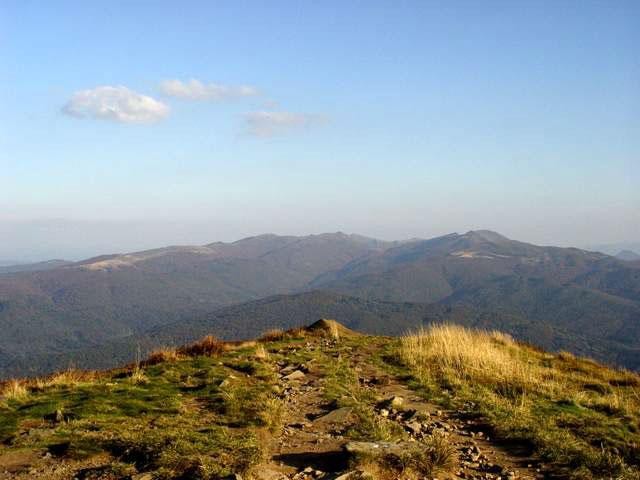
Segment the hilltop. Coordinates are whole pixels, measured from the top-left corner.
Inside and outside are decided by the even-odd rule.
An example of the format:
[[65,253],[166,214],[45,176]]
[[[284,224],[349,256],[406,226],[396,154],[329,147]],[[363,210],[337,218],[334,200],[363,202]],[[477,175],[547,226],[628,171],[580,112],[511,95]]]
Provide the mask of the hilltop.
[[222,342],[210,336],[183,347],[158,350],[144,360],[127,367],[102,372],[66,371],[44,378],[6,382],[0,386],[0,479],[105,479],[114,480],[191,479],[254,479],[258,480],[471,478],[500,479],[569,477],[638,479],[640,451],[640,376],[623,370],[614,370],[567,353],[551,354],[518,342],[502,333],[439,325],[398,338],[364,335],[331,320],[321,320],[303,329],[272,330],[253,341]]

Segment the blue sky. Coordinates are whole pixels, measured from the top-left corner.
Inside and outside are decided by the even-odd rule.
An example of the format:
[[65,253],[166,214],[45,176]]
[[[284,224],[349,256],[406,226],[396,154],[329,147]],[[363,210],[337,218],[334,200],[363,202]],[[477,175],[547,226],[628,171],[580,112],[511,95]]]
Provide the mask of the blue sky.
[[[31,257],[83,255],[99,249],[125,250],[175,243],[200,243],[266,232],[299,234],[341,230],[386,238],[424,237],[476,228],[492,228],[514,238],[543,243],[582,245],[639,240],[640,228],[640,3],[633,1],[474,1],[178,2],[170,1],[50,2],[4,1],[0,11],[0,229],[6,235],[0,257],[29,257],[29,251],[51,238],[49,249],[33,250]],[[73,249],[80,242],[86,243],[81,252]]]

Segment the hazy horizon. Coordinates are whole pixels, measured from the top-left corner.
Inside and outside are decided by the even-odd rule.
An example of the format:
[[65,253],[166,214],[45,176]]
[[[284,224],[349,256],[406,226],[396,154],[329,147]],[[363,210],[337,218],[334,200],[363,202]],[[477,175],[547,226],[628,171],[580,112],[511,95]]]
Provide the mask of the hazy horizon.
[[386,239],[434,236],[477,229],[492,229],[515,239],[541,244],[581,246],[640,242],[640,64],[638,60],[640,3],[634,1],[602,2],[476,2],[461,0],[452,2],[279,2],[275,5],[258,2],[154,2],[4,2],[0,12],[0,159],[0,259],[80,258],[115,251],[129,251],[177,243],[198,244],[271,232],[298,235],[340,230]]
[[314,230],[290,229],[255,230],[238,226],[217,224],[213,222],[159,222],[113,221],[97,222],[83,221],[43,220],[31,222],[0,222],[0,264],[25,263],[57,259],[76,261],[104,254],[126,253],[175,245],[203,245],[219,241],[230,242],[257,235],[268,234],[301,236],[340,232],[348,234],[356,234],[387,241],[417,238],[427,239],[452,233],[465,233],[470,230],[493,230],[514,240],[537,244],[598,250],[608,254],[615,254],[624,249],[640,251],[640,240],[585,242],[576,243],[550,239],[543,232],[536,238],[528,238],[507,231],[480,225],[467,228],[440,230],[426,227],[403,231],[399,229],[397,235],[387,235],[384,228],[378,232],[357,230],[346,228],[329,228]]

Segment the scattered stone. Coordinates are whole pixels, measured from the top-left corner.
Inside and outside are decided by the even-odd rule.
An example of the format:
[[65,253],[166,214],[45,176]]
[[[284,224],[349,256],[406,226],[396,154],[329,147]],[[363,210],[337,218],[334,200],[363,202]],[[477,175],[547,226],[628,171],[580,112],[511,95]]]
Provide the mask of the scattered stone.
[[[131,480],[153,480],[153,475],[150,473],[141,473],[139,474],[135,474],[131,476]],[[237,476],[232,476],[227,478],[229,478],[229,480],[236,480]],[[242,480],[241,476],[238,480]]]
[[305,373],[300,370],[296,370],[291,373],[283,377],[284,380],[289,381],[298,381],[303,379],[306,377]]
[[417,435],[417,434],[421,433],[422,429],[422,424],[416,421],[408,422],[405,426],[407,430]]
[[262,468],[255,470],[254,476],[255,480],[285,480],[288,478],[280,472],[275,471],[271,469],[262,467]]
[[366,458],[373,457],[380,455],[394,455],[402,459],[408,450],[414,451],[418,448],[423,448],[419,442],[408,442],[404,441],[398,442],[358,442],[354,441],[346,444],[344,448],[346,452],[354,456],[362,456]]
[[353,409],[350,407],[343,407],[334,410],[316,419],[314,423],[319,424],[334,424],[345,423],[348,419]]
[[287,375],[291,373],[297,369],[294,365],[290,365],[281,369],[280,372],[283,375]]
[[345,473],[344,473],[335,478],[334,480],[349,480],[353,479],[358,476],[358,472],[356,471],[350,471]]

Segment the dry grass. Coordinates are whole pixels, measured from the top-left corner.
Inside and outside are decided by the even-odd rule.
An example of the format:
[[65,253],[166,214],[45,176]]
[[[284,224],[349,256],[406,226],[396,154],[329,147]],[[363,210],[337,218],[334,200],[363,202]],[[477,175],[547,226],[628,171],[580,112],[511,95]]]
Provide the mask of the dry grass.
[[490,385],[500,393],[513,396],[521,396],[528,391],[544,389],[548,393],[566,392],[566,384],[556,370],[544,367],[530,359],[523,350],[509,335],[499,332],[474,331],[453,325],[436,325],[404,337],[402,341],[402,355],[405,362],[420,371],[428,369],[430,374],[436,373],[439,377],[446,377],[464,382],[472,381]]
[[131,372],[129,379],[130,382],[135,385],[141,385],[145,384],[149,382],[149,380],[146,375],[143,368],[140,367],[140,365],[136,365]]
[[256,341],[265,343],[270,342],[284,341],[286,340],[304,338],[307,333],[304,328],[294,328],[286,330],[287,331],[277,328],[265,331]]
[[262,344],[260,344],[256,347],[254,355],[256,359],[261,360],[266,360],[270,357],[268,352]]
[[98,373],[94,371],[86,371],[69,368],[67,370],[53,374],[47,377],[35,379],[32,383],[33,389],[42,390],[52,387],[69,387],[78,385],[82,383],[93,382],[98,377]]
[[23,400],[28,397],[29,393],[28,389],[23,381],[13,379],[5,383],[0,393],[0,397],[7,401],[12,400],[18,401]]
[[516,342],[510,336],[497,332],[475,331],[452,325],[440,325],[427,328],[401,338],[400,357],[424,386],[430,387],[435,394],[444,387],[453,393],[454,398],[473,401],[502,436],[528,439],[546,459],[589,471],[591,475],[624,478],[638,473],[633,467],[640,452],[640,387],[640,376],[627,371],[611,369],[591,360],[579,358],[567,352],[552,355]]
[[331,338],[335,340],[339,340],[340,338],[340,325],[336,322],[334,321],[329,323],[328,328],[329,326],[329,334]]
[[155,365],[160,363],[176,361],[183,357],[176,348],[167,347],[163,347],[152,352],[143,363],[146,366],[150,366]]

